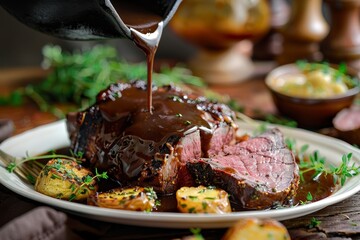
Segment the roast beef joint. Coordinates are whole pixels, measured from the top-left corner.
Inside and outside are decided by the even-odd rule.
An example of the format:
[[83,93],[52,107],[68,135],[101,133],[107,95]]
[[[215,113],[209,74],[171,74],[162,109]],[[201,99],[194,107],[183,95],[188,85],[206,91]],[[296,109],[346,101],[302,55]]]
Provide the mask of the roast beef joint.
[[238,126],[235,121],[235,113],[226,105],[209,101],[204,97],[183,91],[173,86],[153,87],[153,110],[151,114],[147,108],[147,99],[146,84],[140,80],[132,83],[116,83],[99,93],[96,104],[83,111],[67,114],[67,126],[71,142],[71,148],[74,153],[83,153],[87,165],[100,171],[106,171],[110,177],[122,186],[152,187],[159,194],[173,194],[182,186],[215,186],[223,189],[229,193],[235,202],[245,209],[266,209],[278,205],[286,204],[295,196],[299,183],[299,170],[292,152],[285,145],[282,133],[276,128],[244,141],[237,141]]

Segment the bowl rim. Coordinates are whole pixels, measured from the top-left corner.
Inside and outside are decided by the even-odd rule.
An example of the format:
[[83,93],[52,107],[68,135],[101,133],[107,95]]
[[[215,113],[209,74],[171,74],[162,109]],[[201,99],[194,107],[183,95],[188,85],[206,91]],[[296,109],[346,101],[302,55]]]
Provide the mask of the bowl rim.
[[[288,63],[290,64],[286,64],[278,66],[273,69],[266,75],[265,80],[265,84],[269,90],[273,93],[288,99],[292,99],[293,101],[315,103],[333,101],[338,101],[338,100],[350,97],[355,97],[359,92],[360,94],[360,73],[353,68],[347,66],[348,72],[347,70],[347,75],[354,77],[357,80],[358,84],[347,91],[343,93],[334,95],[334,96],[322,98],[292,96],[287,94],[282,93],[276,90],[271,86],[270,81],[271,80],[276,77],[283,75],[283,74],[278,73],[284,71],[284,69],[289,69],[290,71],[286,71],[290,73],[292,69],[293,70],[299,70],[295,63]],[[330,66],[336,66],[339,64],[330,64]],[[357,73],[355,74],[351,74],[351,72]],[[350,74],[349,74],[349,70],[351,71]]]

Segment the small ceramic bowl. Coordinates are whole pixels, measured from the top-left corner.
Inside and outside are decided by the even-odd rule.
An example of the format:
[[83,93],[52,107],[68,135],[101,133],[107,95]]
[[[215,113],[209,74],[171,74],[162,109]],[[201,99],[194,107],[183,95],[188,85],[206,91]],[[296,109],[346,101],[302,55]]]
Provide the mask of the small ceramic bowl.
[[[266,76],[265,83],[271,93],[275,105],[278,109],[279,113],[296,121],[297,121],[299,127],[311,129],[317,129],[332,126],[332,120],[339,111],[350,106],[353,102],[355,97],[360,91],[360,87],[355,86],[343,93],[329,97],[323,98],[302,97],[287,95],[279,92],[274,86],[274,81],[280,77],[285,75],[289,76],[292,74],[296,75],[301,72],[297,64],[293,63],[293,64],[282,65],[274,69]],[[357,72],[352,69],[347,69],[347,75],[351,76],[354,80],[359,82],[359,77]],[[336,68],[336,65],[330,65],[335,68]]]

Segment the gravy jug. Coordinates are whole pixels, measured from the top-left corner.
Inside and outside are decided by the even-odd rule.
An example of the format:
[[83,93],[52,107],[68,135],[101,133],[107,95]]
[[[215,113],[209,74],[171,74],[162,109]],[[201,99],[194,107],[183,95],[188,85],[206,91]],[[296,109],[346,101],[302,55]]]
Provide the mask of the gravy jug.
[[[164,25],[169,22],[182,0],[35,0],[31,1],[25,0],[0,0],[0,5],[7,11],[21,22],[32,28],[56,37],[72,40],[84,40],[114,38],[126,38],[133,39],[128,22],[131,24],[134,20],[138,24],[151,24],[152,19],[148,16],[158,16],[162,21]],[[145,29],[142,25],[142,29]]]

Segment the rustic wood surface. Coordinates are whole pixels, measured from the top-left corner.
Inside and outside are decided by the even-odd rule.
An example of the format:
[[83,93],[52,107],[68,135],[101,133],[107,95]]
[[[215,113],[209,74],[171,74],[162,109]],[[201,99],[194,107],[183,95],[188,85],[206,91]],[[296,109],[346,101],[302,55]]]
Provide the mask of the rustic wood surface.
[[[292,239],[360,239],[360,192],[342,202],[306,216],[281,222],[289,229]],[[227,86],[211,86],[212,89],[220,93],[228,95],[239,101],[240,104],[244,106],[248,115],[251,115],[260,111],[264,113],[276,113],[276,109],[272,102],[271,97],[264,84],[264,76],[269,69],[269,65],[263,66],[259,65],[259,71],[251,79],[235,85]],[[191,234],[189,230],[173,229],[142,228],[140,233],[138,227],[106,223],[87,220],[88,228],[96,226],[97,234],[101,235],[101,231],[106,232],[100,239],[118,239],[117,234],[122,233],[121,239],[171,239],[180,238]],[[0,106],[0,119],[9,119],[13,121],[15,128],[13,134],[17,134],[38,126],[58,120],[54,116],[48,113],[40,112],[35,105],[29,104],[23,107],[8,107]],[[13,69],[11,70],[0,70],[0,94],[4,94],[20,84],[26,83],[30,79],[40,79],[45,73],[38,69],[21,69],[19,70]],[[220,239],[226,229],[205,229],[201,232],[206,239]],[[20,200],[36,206],[37,204],[14,194],[1,186],[0,192],[4,194],[12,195]],[[315,218],[321,222],[317,227],[313,228],[308,227],[312,218]],[[86,221],[78,216],[72,216],[71,221],[78,222]],[[27,207],[24,211],[28,211]]]

